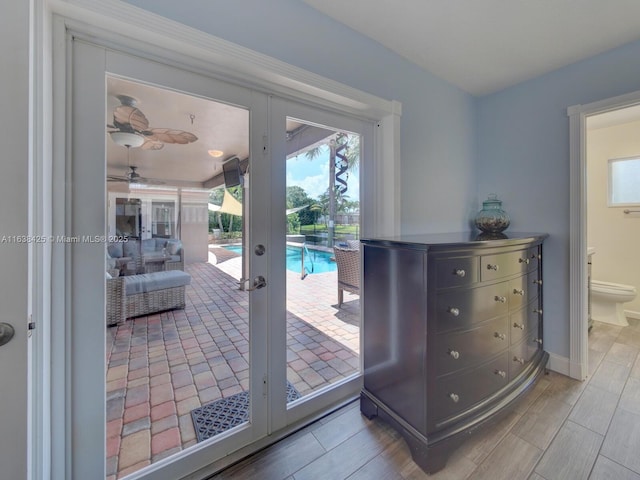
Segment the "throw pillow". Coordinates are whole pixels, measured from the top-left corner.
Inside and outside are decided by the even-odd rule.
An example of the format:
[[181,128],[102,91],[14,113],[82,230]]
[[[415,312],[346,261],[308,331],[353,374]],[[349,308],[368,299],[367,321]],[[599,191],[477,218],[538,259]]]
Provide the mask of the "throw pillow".
[[113,258],[121,258],[123,255],[123,246],[122,242],[115,242],[110,244],[109,244],[107,248],[108,254]]
[[181,242],[179,240],[175,241],[168,241],[167,244],[167,250],[170,255],[178,255],[179,251],[181,250],[182,246]]

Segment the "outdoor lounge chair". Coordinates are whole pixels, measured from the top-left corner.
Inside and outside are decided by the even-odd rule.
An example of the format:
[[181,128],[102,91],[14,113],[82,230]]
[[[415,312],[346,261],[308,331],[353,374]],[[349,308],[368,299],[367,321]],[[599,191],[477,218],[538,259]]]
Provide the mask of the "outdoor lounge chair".
[[347,241],[347,246],[334,246],[334,253],[337,265],[338,279],[338,308],[340,308],[343,302],[343,295],[345,290],[348,292],[358,294],[360,293],[360,256],[359,241]]

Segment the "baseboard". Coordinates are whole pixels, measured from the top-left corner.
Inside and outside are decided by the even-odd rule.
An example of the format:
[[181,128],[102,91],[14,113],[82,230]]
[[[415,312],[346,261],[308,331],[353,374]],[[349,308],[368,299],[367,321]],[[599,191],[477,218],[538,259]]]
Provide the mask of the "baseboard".
[[553,371],[567,376],[571,376],[571,366],[569,358],[555,354],[549,352],[549,359],[548,368]]
[[624,313],[627,318],[639,319],[640,321],[640,312],[636,311],[626,310],[624,310]]

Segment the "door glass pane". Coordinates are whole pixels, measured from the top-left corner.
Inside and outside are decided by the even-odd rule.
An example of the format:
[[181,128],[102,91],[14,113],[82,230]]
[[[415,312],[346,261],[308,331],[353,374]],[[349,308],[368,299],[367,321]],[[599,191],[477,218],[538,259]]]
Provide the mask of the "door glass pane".
[[359,183],[360,135],[319,126],[297,119],[287,118],[286,138],[287,150],[286,172],[287,216],[286,254],[287,303],[287,359],[288,403],[331,386],[359,372],[360,318]]
[[249,112],[245,109],[108,76],[107,83],[107,204],[106,307],[107,478],[119,478],[204,441],[216,441],[220,434],[249,421],[249,328],[248,293],[237,288],[243,269],[243,199],[247,194],[242,184],[225,188],[224,162],[231,159],[240,180],[247,168],[249,153]]

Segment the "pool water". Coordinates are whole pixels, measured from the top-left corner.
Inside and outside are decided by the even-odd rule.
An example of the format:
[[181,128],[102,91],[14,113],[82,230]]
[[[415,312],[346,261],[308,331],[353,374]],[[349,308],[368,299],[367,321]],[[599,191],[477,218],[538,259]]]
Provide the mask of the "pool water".
[[[321,251],[313,249],[307,249],[305,252],[305,267],[306,273],[322,273],[336,271],[337,267],[335,261],[331,259],[334,256],[329,252]],[[286,251],[286,268],[291,271],[301,273],[301,254],[302,248],[299,247],[287,246]],[[242,246],[238,245],[224,246],[223,248],[242,254]]]

